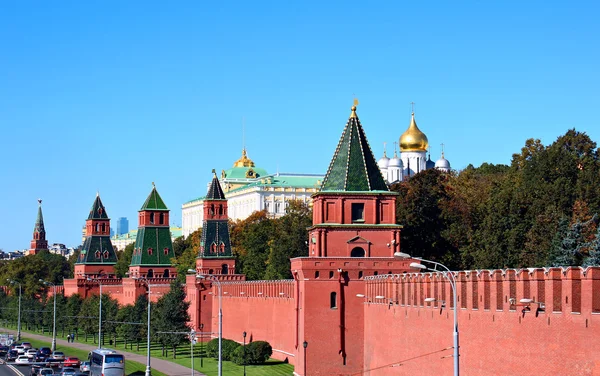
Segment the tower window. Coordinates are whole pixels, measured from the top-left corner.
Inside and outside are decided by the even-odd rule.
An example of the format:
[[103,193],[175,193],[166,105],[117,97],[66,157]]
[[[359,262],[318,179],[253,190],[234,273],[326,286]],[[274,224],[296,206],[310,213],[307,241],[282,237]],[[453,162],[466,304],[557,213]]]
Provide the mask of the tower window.
[[352,249],[351,252],[350,256],[353,257],[365,257],[365,250],[361,247],[356,247]]
[[169,251],[169,248],[164,248],[164,250],[163,250],[165,255],[168,255]]
[[333,309],[337,309],[337,293],[335,292],[331,292],[330,295],[330,308]]
[[108,259],[109,257],[109,253],[108,251],[104,251],[103,256],[104,259]]
[[152,255],[153,251],[153,249],[151,248],[149,248],[147,249],[148,255]]
[[364,222],[364,203],[353,203],[352,202],[351,207],[352,222]]
[[152,212],[151,214],[150,212],[150,218],[149,220],[151,224],[154,224],[155,216],[156,215]]
[[95,257],[96,259],[100,259],[101,258],[101,254],[100,251],[96,251],[95,253]]
[[164,213],[160,213],[159,218],[159,224],[162,224],[160,225],[164,224],[164,218],[165,220]]

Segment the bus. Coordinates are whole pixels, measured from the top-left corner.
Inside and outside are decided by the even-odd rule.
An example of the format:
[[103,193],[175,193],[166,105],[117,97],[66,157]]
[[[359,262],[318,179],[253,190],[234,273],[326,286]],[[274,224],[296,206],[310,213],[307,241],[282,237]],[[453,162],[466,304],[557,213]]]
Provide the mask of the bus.
[[90,376],[125,376],[125,359],[124,355],[117,353],[117,351],[110,349],[100,348],[102,349],[96,349],[89,353],[88,358],[90,362]]

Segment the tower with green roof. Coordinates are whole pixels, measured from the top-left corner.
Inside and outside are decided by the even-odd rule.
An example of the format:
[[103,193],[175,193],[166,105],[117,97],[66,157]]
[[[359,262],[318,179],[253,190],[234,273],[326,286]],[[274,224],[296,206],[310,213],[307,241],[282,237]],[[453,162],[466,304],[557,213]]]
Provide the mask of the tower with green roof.
[[86,236],[75,265],[75,275],[81,277],[85,275],[103,275],[110,276],[114,275],[114,266],[117,261],[116,253],[110,240],[110,219],[102,202],[99,194],[97,194],[86,220]]
[[218,179],[214,169],[213,170],[213,177],[203,206],[204,214],[201,243],[198,258],[196,264],[197,270],[204,274],[235,274],[235,261],[232,255],[228,223],[228,213],[227,200]]
[[139,211],[138,218],[139,225],[133,254],[129,270],[131,276],[151,278],[171,278],[175,276],[171,261],[174,255],[169,224],[169,210],[153,184],[152,190]]
[[364,130],[356,113],[356,103],[351,110],[351,114],[345,126],[322,184],[320,192],[313,194],[313,225],[309,230],[309,257],[392,257],[399,249],[401,226],[396,224],[396,213],[395,206],[397,193],[389,191],[366,137]]
[[38,210],[35,225],[34,224],[33,238],[30,243],[29,254],[36,254],[43,250],[48,250],[48,244],[46,238],[46,234],[41,205],[42,201],[41,199],[38,199]]

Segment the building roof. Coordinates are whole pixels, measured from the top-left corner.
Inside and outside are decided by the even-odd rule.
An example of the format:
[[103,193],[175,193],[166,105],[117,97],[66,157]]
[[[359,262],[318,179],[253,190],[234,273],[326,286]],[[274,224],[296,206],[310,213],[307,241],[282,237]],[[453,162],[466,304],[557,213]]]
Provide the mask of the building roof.
[[38,198],[38,210],[36,220],[34,227],[34,232],[45,233],[45,229],[42,211],[41,206],[42,200]]
[[163,227],[142,227],[138,229],[134,252],[132,256],[131,265],[171,265],[171,258],[174,257],[174,253],[172,244],[171,235],[169,228]]
[[225,200],[225,194],[224,194],[217,177],[214,168],[213,171],[213,178],[210,185],[206,198],[206,199],[211,200]]
[[356,113],[356,106],[353,105],[351,114],[345,127],[321,187],[321,191],[389,191],[366,138],[364,131]]
[[[319,189],[325,175],[315,174],[281,173],[272,175],[268,175],[263,177],[250,180],[248,184],[230,190],[224,195],[229,196],[235,192],[238,192],[252,187],[277,188],[283,188],[287,187],[294,188],[306,188],[308,189],[312,188]],[[205,200],[208,195],[206,196],[202,196],[184,203],[184,205],[191,203]]]
[[158,193],[153,182],[153,188],[145,202],[139,211],[152,210],[160,210],[167,211],[169,210],[162,199]]
[[105,208],[100,198],[98,192],[97,194],[93,204],[88,217],[88,220],[95,219],[109,219],[106,212]]
[[76,263],[79,264],[115,264],[117,261],[117,257],[109,237],[105,236],[88,236],[85,240]]

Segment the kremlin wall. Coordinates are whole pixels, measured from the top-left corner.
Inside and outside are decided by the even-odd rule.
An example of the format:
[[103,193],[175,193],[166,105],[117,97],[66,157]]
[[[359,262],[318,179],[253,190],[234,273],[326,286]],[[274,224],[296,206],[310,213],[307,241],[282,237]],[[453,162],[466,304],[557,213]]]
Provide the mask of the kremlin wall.
[[[227,225],[227,201],[215,172],[203,205],[203,231],[196,266],[197,275],[186,275],[186,291],[192,328],[207,339],[218,335],[219,294],[222,293],[223,337],[243,342],[242,332],[247,332],[249,341],[264,340],[272,345],[274,358],[290,361],[295,367],[295,376],[365,375],[453,375],[453,310],[457,308],[460,337],[460,369],[463,375],[600,375],[600,267],[462,271],[453,273],[457,282],[457,307],[453,307],[452,291],[444,273],[435,272],[417,273],[412,263],[425,261],[393,258],[400,250],[401,225],[396,224],[396,194],[390,191],[370,148],[354,105],[319,191],[313,195],[313,224],[307,231],[309,256],[291,260],[292,280],[264,281],[246,281],[244,275],[236,274]],[[150,292],[150,300],[157,301],[177,275],[171,261],[173,249],[168,231],[168,209],[154,186],[139,214],[139,230],[128,278],[115,278],[113,268],[116,258],[106,230],[109,219],[98,195],[88,217],[86,242],[75,267],[75,278],[64,282],[64,295],[79,293],[84,297],[99,293],[99,285],[122,304],[132,304],[139,295]],[[410,146],[423,153],[427,145],[415,133],[416,123],[411,131]],[[43,245],[45,233],[34,233],[34,243]],[[44,230],[40,207],[35,229]]]

